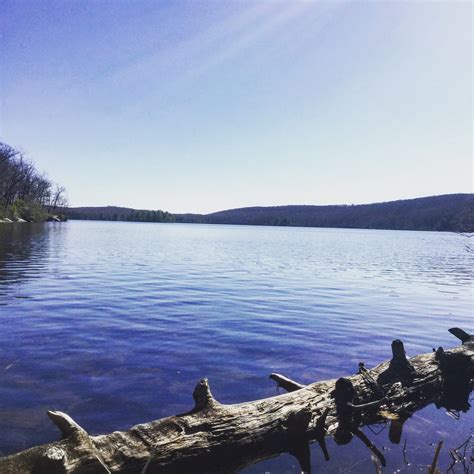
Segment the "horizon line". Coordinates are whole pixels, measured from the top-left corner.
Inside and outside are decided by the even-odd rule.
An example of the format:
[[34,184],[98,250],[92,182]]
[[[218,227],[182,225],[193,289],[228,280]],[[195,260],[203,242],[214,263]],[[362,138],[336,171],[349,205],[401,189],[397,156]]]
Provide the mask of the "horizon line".
[[472,195],[474,194],[474,192],[459,192],[455,193],[448,193],[414,197],[394,199],[382,201],[376,201],[357,203],[322,204],[284,204],[262,205],[255,205],[236,207],[231,207],[209,212],[191,212],[187,211],[183,212],[174,212],[161,208],[156,208],[150,209],[132,207],[128,206],[111,204],[101,205],[81,205],[69,206],[68,209],[87,208],[118,208],[145,211],[159,211],[167,212],[174,215],[207,215],[227,211],[243,209],[266,208],[291,207],[333,207],[356,206],[360,206],[405,201],[409,201],[447,196]]

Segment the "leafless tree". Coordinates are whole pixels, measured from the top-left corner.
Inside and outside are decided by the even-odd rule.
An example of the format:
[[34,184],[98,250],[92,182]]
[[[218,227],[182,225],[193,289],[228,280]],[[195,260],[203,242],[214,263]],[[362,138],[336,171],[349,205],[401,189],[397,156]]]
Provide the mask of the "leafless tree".
[[7,144],[0,142],[0,209],[6,210],[17,200],[39,204],[50,211],[63,210],[68,206],[65,188],[61,186],[52,184],[45,174],[39,172],[31,161],[25,158],[23,154],[19,151]]
[[49,212],[54,212],[58,210],[63,211],[68,206],[68,202],[66,194],[66,191],[64,187],[56,184],[51,194],[51,198]]

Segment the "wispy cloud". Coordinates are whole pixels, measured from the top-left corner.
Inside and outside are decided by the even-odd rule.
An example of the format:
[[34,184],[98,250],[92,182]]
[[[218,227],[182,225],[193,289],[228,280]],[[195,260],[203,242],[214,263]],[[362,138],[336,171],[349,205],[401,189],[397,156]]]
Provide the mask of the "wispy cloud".
[[[137,55],[134,59],[118,66],[103,77],[103,83],[111,83],[124,88],[144,84],[151,88],[150,95],[140,93],[135,103],[130,102],[126,112],[139,111],[144,101],[151,100],[155,101],[162,97],[172,96],[179,89],[215,70],[221,68],[246,51],[259,46],[258,42],[264,42],[275,38],[276,47],[281,47],[282,37],[286,37],[285,50],[290,51],[305,46],[305,40],[311,35],[315,35],[326,26],[344,3],[311,2],[307,1],[278,2],[259,2],[248,6],[236,15],[230,15],[221,22],[213,24],[206,29],[175,44],[156,45],[144,54]],[[304,21],[307,31],[300,31],[297,38],[289,36],[295,30],[294,25]],[[306,21],[310,15],[311,21]]]

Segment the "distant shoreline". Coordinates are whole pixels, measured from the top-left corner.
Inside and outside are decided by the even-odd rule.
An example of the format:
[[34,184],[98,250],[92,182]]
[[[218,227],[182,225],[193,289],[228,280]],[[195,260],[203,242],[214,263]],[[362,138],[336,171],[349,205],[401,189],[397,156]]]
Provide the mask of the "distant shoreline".
[[112,206],[98,207],[84,207],[70,208],[67,213],[69,220],[80,220],[142,222],[154,222],[239,225],[296,227],[363,229],[465,232],[474,232],[474,194],[449,194],[451,195],[434,196],[380,203],[355,205],[327,205],[323,206],[301,205],[262,207],[251,207],[226,210],[208,214],[173,214],[162,210],[152,211]]

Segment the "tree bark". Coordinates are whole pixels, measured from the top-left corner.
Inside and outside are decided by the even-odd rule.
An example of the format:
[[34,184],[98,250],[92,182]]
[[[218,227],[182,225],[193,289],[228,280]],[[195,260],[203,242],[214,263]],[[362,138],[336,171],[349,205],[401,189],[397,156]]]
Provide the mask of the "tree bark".
[[245,466],[287,451],[297,458],[304,472],[310,472],[309,443],[315,441],[319,443],[326,459],[330,457],[325,445],[325,437],[333,436],[338,444],[346,444],[356,435],[377,456],[381,464],[385,463],[383,456],[359,428],[365,425],[392,418],[389,436],[392,443],[400,442],[403,423],[414,412],[433,402],[448,409],[467,411],[472,378],[474,374],[474,337],[456,328],[449,330],[463,342],[460,347],[447,351],[442,349],[407,359],[402,342],[398,340],[392,342],[392,359],[368,370],[361,363],[357,374],[349,377],[312,383],[305,386],[276,373],[269,376],[289,393],[265,399],[231,405],[220,404],[212,395],[207,379],[201,380],[194,390],[195,407],[190,412],[134,426],[127,431],[95,436],[91,436],[66,414],[59,412],[47,412],[62,434],[60,441],[36,447],[0,459],[0,472],[5,474],[34,473],[132,473],[233,472]]

